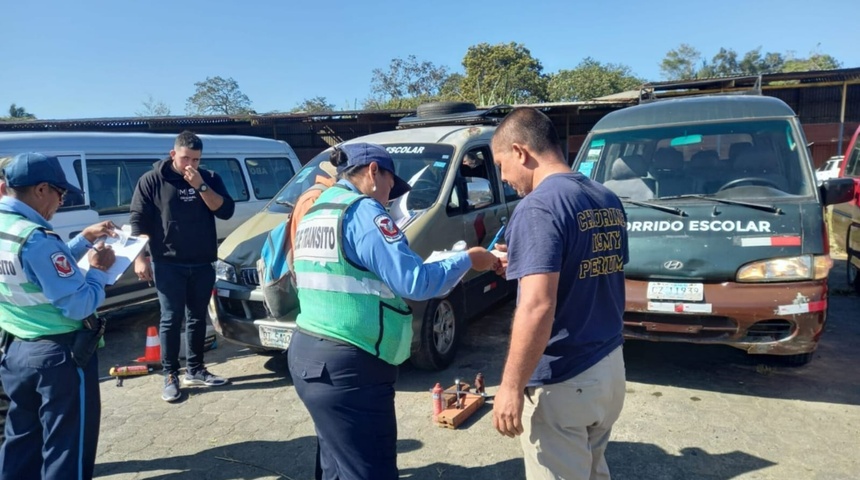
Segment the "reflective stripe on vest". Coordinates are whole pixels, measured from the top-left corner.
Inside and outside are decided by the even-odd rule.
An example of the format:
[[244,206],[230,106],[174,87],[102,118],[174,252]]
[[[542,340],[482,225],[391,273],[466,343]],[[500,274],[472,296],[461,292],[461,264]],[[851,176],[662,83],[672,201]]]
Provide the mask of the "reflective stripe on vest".
[[368,278],[359,279],[344,275],[337,275],[318,272],[304,272],[296,281],[298,288],[306,288],[310,289],[334,292],[375,295],[385,299],[393,299],[395,296],[388,286],[381,281]]

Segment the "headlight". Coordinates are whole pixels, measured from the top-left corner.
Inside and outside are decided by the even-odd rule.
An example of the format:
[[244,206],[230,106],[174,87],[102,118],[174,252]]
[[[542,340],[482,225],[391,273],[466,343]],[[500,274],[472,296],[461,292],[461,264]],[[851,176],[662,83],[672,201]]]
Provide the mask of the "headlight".
[[216,279],[226,281],[234,284],[238,283],[237,276],[235,268],[231,265],[225,262],[219,260],[215,262],[215,267]]
[[833,262],[828,255],[815,256],[811,255],[803,255],[794,257],[781,258],[754,262],[741,267],[738,271],[736,278],[738,282],[776,282],[783,281],[814,280],[826,279]]

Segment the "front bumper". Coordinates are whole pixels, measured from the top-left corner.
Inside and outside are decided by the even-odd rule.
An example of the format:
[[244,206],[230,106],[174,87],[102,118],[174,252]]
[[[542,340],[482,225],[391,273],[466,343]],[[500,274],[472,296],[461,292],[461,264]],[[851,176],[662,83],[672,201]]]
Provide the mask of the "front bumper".
[[728,345],[755,354],[793,355],[813,352],[816,348],[826,320],[827,302],[827,280],[785,283],[757,284],[744,284],[729,282],[717,284],[704,284],[704,299],[700,302],[653,300],[647,299],[648,281],[626,279],[627,298],[624,317],[624,334],[626,338],[656,341],[665,341]]
[[[272,350],[272,347],[263,346],[260,339],[259,325],[263,325],[292,331],[296,329],[295,315],[290,315],[278,318],[271,317],[265,306],[262,291],[258,288],[234,284],[219,280],[215,284],[209,307],[209,311],[213,326],[219,334],[232,343],[255,349]],[[416,351],[420,347],[422,323],[427,302],[415,302],[407,300],[407,304],[413,309],[413,329],[412,350]]]
[[272,349],[272,347],[263,346],[260,339],[259,326],[264,325],[292,330],[296,329],[295,316],[278,318],[270,317],[265,306],[261,290],[256,288],[233,284],[218,280],[215,285],[210,303],[209,310],[213,325],[218,333],[230,342],[256,349]]

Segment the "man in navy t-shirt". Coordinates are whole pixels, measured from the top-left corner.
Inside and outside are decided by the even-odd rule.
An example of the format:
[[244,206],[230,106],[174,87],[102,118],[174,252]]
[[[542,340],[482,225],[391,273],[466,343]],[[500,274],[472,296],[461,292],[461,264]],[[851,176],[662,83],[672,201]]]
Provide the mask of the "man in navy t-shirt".
[[503,179],[524,198],[514,210],[505,236],[507,245],[507,279],[519,279],[518,303],[513,322],[510,347],[502,379],[494,404],[493,424],[501,434],[511,437],[521,435],[527,478],[609,479],[609,472],[604,455],[612,427],[622,409],[625,392],[625,375],[622,351],[622,318],[625,301],[623,265],[628,261],[625,209],[617,196],[602,185],[571,171],[565,160],[552,120],[533,108],[519,108],[510,113],[496,131],[492,144],[494,159],[501,169]]

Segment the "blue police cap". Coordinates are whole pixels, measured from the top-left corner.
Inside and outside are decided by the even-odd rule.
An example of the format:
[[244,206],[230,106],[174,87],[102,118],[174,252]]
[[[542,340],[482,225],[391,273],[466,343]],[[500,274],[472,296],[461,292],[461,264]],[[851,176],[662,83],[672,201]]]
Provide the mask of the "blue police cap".
[[394,176],[394,185],[389,195],[389,200],[397,198],[405,194],[411,189],[410,185],[396,174],[393,160],[389,153],[380,145],[369,143],[352,143],[341,145],[339,148],[347,155],[347,162],[338,166],[338,173],[342,173],[350,168],[368,165],[373,162],[376,162],[380,168],[389,172]]
[[16,155],[5,168],[6,184],[12,188],[30,186],[45,182],[65,190],[70,193],[84,194],[81,190],[68,182],[57,157],[53,156],[47,156],[43,154],[30,152]]

